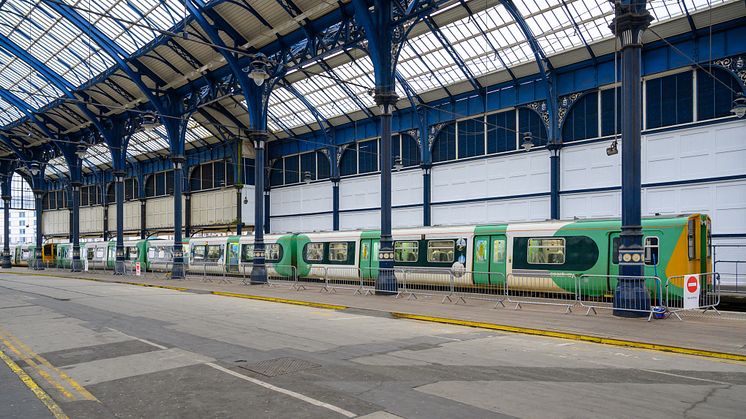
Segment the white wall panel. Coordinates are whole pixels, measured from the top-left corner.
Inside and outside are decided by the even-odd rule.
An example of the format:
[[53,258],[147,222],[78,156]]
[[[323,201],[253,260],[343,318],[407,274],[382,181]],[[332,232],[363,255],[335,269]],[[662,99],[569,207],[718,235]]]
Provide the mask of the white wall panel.
[[392,209],[392,227],[394,228],[415,227],[423,226],[423,210],[421,206],[416,207],[398,208]]
[[[166,197],[147,199],[146,210],[146,228],[151,229],[174,229],[174,199],[171,195]],[[182,196],[182,227],[184,220],[184,199]],[[128,210],[128,203],[125,203],[125,220],[127,220]],[[139,229],[139,217],[137,226],[131,229]],[[125,221],[125,230],[130,229],[127,226],[127,221]],[[112,216],[110,207],[110,222]],[[139,207],[137,209],[139,215]]]
[[713,225],[713,234],[721,234],[746,233],[746,180],[741,181],[721,182],[680,186],[645,188],[642,195],[643,215],[691,213],[700,212],[710,215]]
[[252,226],[255,224],[254,215],[255,213],[254,196],[255,187],[252,185],[245,185],[242,189],[242,200],[241,204],[242,212],[242,218],[244,225],[248,226]]
[[450,201],[548,192],[550,188],[549,155],[546,151],[535,151],[535,152],[473,160],[434,166],[432,170],[432,202],[446,202]]
[[732,122],[709,125],[646,135],[643,141],[643,160],[642,175],[643,183],[655,183],[736,175],[745,173],[746,151],[746,121],[734,121]]
[[484,224],[489,223],[494,223],[547,220],[550,216],[550,207],[549,196],[526,199],[512,199],[463,203],[456,204],[438,205],[432,207],[432,220],[434,225]]
[[[423,200],[423,183],[422,170],[409,170],[392,173],[392,206],[422,204]],[[414,225],[421,225],[422,221],[422,217],[420,215],[419,224]]]
[[606,192],[582,193],[566,195],[561,195],[560,202],[561,208],[560,213],[562,219],[570,219],[574,217],[581,218],[617,218],[621,216],[621,191],[608,191]]
[[368,208],[375,208],[380,206],[380,179],[378,175],[365,176],[349,178],[345,178],[340,181],[340,210]]
[[333,227],[333,219],[332,214],[317,214],[315,215],[305,215],[299,216],[271,218],[271,222],[270,226],[273,233],[285,233],[289,232],[294,233],[320,231],[330,231]]
[[378,229],[380,225],[380,211],[376,210],[372,210],[370,211],[366,211],[346,212],[340,213],[340,230],[350,230],[373,229]]
[[609,143],[601,142],[568,147],[561,150],[560,179],[560,185],[562,191],[604,187],[621,185],[621,152],[613,156],[607,156],[605,151]]
[[104,206],[94,206],[92,207],[84,207],[80,208],[80,234],[95,233],[102,234],[103,226]]
[[191,197],[191,226],[197,226],[224,225],[233,223],[236,218],[236,189],[230,188],[210,191],[193,193]]
[[332,210],[333,204],[333,189],[331,180],[322,182],[277,188],[271,190],[271,197],[270,201],[271,215],[285,215],[323,212]]
[[61,209],[59,210],[49,210],[43,211],[42,220],[42,231],[44,235],[69,235],[69,209]]

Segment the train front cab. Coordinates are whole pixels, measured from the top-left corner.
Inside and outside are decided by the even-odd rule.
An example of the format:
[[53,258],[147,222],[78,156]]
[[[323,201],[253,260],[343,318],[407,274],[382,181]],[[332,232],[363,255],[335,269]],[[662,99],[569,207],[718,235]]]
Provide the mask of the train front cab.
[[45,266],[55,266],[56,261],[57,245],[56,243],[47,243],[42,246],[43,251],[42,252],[42,261]]
[[[665,298],[666,284],[670,278],[669,295],[682,297],[683,276],[689,274],[700,274],[712,272],[711,246],[711,220],[707,214],[692,214],[675,217],[652,217],[643,219],[644,275],[649,278],[660,277],[660,289],[654,290],[657,282],[653,279],[646,279],[646,285],[653,295],[657,294]],[[611,293],[616,287],[616,277],[619,273],[619,232],[615,231],[609,235],[609,273],[608,292]],[[702,288],[713,280],[712,275],[701,275]]]

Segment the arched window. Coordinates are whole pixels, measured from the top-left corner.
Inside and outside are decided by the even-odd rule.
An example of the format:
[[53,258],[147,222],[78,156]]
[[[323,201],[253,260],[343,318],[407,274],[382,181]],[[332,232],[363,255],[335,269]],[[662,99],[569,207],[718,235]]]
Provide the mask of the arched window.
[[317,160],[317,178],[321,179],[330,178],[330,170],[331,168],[329,159],[326,154],[319,151],[316,152],[317,157],[316,162]]
[[524,108],[519,109],[519,126],[520,140],[522,143],[525,133],[531,133],[534,146],[542,146],[547,144],[548,138],[546,127],[540,115],[532,109]]
[[190,188],[190,192],[195,192],[201,190],[201,166],[195,166],[191,171],[189,180]]
[[356,144],[352,144],[347,148],[345,149],[341,157],[339,170],[341,176],[352,175],[357,173],[357,151]]
[[151,197],[155,196],[155,182],[156,176],[155,174],[151,174],[146,178],[145,183],[145,196],[147,197]]
[[486,126],[487,132],[487,154],[504,152],[517,149],[516,142],[518,137],[516,133],[516,110],[501,112],[487,115],[487,122]]
[[404,167],[410,167],[418,165],[420,162],[420,154],[417,142],[413,137],[407,134],[401,134],[400,136],[396,136],[392,138],[393,143],[392,152],[394,156],[399,156],[401,159]]
[[693,94],[692,71],[688,71],[645,81],[645,95],[646,123],[645,128],[649,129],[685,123],[691,122],[693,118]]
[[728,116],[732,115],[731,112],[736,93],[742,91],[740,84],[730,73],[723,69],[716,67],[711,67],[709,72],[701,70],[697,70],[697,114],[698,120],[704,120]]
[[270,168],[269,178],[270,186],[278,186],[283,185],[283,172],[284,168],[283,159],[278,159]]
[[484,121],[483,116],[470,119],[457,121],[458,129],[458,158],[464,158],[483,155],[485,151]]
[[115,184],[115,182],[110,182],[107,187],[107,192],[106,196],[107,198],[106,200],[107,204],[112,204],[116,203]]
[[456,158],[456,128],[455,123],[449,123],[441,129],[434,140],[432,152],[432,162],[438,162],[453,160]]
[[571,106],[563,124],[562,131],[562,142],[568,142],[578,140],[598,137],[598,92],[591,92],[583,96]]

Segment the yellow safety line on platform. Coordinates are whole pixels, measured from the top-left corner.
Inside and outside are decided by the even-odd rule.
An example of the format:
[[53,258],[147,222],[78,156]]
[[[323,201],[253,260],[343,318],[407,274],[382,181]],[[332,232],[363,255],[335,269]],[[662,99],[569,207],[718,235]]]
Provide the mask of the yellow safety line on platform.
[[572,333],[497,324],[491,323],[445,318],[397,312],[389,313],[396,318],[408,319],[464,326],[509,332],[574,340],[610,345],[675,353],[689,355],[722,359],[736,361],[746,361],[746,355],[695,349],[618,339]]
[[347,306],[337,305],[296,300],[273,297],[262,296],[218,291],[212,291],[211,294],[216,295],[239,298],[256,300],[279,303],[298,305],[333,310],[344,310],[348,308]]
[[30,356],[34,358],[43,365],[57,374],[60,378],[66,382],[83,397],[83,399],[91,401],[97,401],[99,400],[86,389],[63,371],[52,365],[48,360],[36,353],[19,339],[1,328],[0,329],[0,336],[5,335],[6,337],[14,342],[24,351]]
[[12,372],[16,374],[21,380],[32,392],[47,408],[56,419],[68,419],[68,417],[44,390],[19,366],[0,349],[0,359],[2,359]]
[[21,360],[25,363],[53,387],[63,396],[69,399],[74,399],[74,395],[61,384],[52,377],[35,362],[30,355],[17,348],[4,337],[5,336],[0,335],[0,341],[9,349]]
[[185,291],[189,290],[189,288],[164,285],[141,283],[126,281],[109,280],[105,279],[67,275],[63,275],[52,273],[38,273],[4,272],[0,272],[0,274],[7,274],[23,276],[41,276],[57,278],[74,279],[97,282],[108,283],[132,285],[153,288],[159,288],[177,291]]

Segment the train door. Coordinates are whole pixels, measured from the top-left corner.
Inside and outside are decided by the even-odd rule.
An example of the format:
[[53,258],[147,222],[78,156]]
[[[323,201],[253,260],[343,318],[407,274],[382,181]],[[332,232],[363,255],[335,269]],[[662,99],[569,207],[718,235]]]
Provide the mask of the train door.
[[619,274],[619,260],[620,232],[613,232],[609,235],[608,258],[608,275],[606,283],[607,291],[615,289],[617,284],[617,278]]
[[227,272],[232,272],[234,273],[239,271],[240,246],[237,240],[234,242],[230,242],[227,244],[226,267]]
[[507,240],[505,235],[476,236],[474,240],[473,275],[473,280],[475,284],[482,284],[501,285],[505,283],[506,267]]
[[371,279],[372,257],[372,239],[361,239],[360,244],[359,264],[360,274],[362,278],[367,279]]

